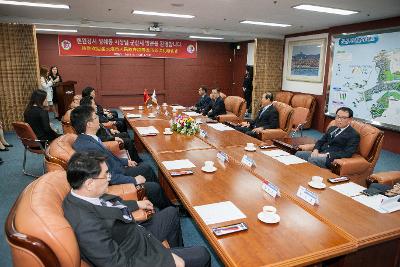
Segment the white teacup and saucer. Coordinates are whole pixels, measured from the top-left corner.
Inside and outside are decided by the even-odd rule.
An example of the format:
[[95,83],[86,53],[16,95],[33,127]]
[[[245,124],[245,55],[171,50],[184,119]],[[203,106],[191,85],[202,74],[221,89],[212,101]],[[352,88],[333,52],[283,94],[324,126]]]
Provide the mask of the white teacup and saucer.
[[145,108],[143,106],[139,106],[138,108],[139,110],[143,110]]
[[148,116],[148,118],[155,118],[156,117],[154,113],[149,113]]
[[167,107],[168,105],[168,104],[164,102],[162,105],[163,107]]
[[326,184],[323,183],[323,177],[317,176],[312,176],[310,183],[309,181],[308,184],[309,186],[316,189],[322,189],[326,188]]
[[165,128],[163,134],[166,135],[172,135],[173,133],[171,129],[172,128]]
[[245,149],[247,151],[253,152],[256,151],[256,147],[254,143],[247,143]]
[[214,166],[214,162],[212,161],[206,161],[205,160],[204,165],[201,169],[203,171],[209,173],[215,172],[218,169]]
[[265,223],[271,224],[278,223],[280,220],[280,216],[275,212],[277,211],[275,207],[271,206],[264,206],[262,212],[258,213],[258,219]]

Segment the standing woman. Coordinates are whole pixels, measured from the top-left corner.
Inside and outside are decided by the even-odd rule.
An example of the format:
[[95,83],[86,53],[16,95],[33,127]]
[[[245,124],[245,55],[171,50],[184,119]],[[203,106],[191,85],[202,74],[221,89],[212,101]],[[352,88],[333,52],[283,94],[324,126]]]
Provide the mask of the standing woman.
[[244,79],[243,85],[244,97],[246,101],[246,116],[248,116],[251,111],[252,94],[253,88],[253,67],[248,65],[246,67],[246,73]]
[[48,144],[53,140],[59,136],[50,126],[49,117],[48,111],[44,108],[48,105],[47,95],[45,91],[39,89],[34,91],[33,92],[29,102],[25,110],[24,115],[24,121],[29,124],[39,140],[48,140]]
[[58,109],[57,105],[58,101],[58,98],[56,90],[57,83],[62,82],[62,79],[58,71],[58,69],[56,66],[52,66],[50,69],[50,74],[49,72],[48,80],[52,82],[53,86],[52,85],[53,95],[53,101],[54,111],[57,119],[59,117],[58,114]]
[[53,83],[49,78],[49,71],[46,66],[41,66],[40,69],[40,73],[41,89],[45,91],[47,94],[47,101],[49,108],[50,111],[53,111],[53,90],[52,85],[53,87]]

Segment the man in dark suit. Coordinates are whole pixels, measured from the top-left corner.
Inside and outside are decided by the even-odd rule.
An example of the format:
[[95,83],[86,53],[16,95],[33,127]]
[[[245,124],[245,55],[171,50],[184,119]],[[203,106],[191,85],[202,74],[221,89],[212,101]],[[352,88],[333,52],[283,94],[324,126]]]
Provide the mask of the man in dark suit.
[[196,106],[189,108],[199,113],[203,113],[204,109],[205,109],[209,106],[211,102],[211,98],[207,95],[207,87],[205,86],[201,86],[198,91],[200,97],[199,101],[194,105]]
[[236,127],[235,129],[253,137],[257,138],[260,132],[265,129],[275,129],[279,127],[279,114],[275,108],[272,104],[273,100],[273,94],[269,92],[262,94],[261,103],[261,108],[256,118],[249,122],[243,122],[241,126]]
[[[105,159],[100,153],[75,153],[68,162],[67,173],[67,179],[72,188],[71,192],[67,195],[63,202],[64,215],[71,225],[75,233],[79,246],[81,258],[92,266],[172,266],[210,266],[210,255],[204,247],[193,247],[183,248],[178,212],[176,208],[170,207],[156,213],[147,221],[137,224],[131,213],[139,209],[148,210],[154,210],[153,205],[149,200],[135,201],[124,201],[119,197],[106,194],[110,177]],[[171,249],[166,248],[161,244],[164,240],[168,241]]]
[[[118,117],[118,112],[106,109],[105,109],[100,105],[96,103],[97,109],[96,107],[96,112],[99,117],[99,121],[102,123],[107,123],[112,122],[117,128],[120,132],[125,132],[127,131],[127,127],[124,119]],[[95,99],[96,95],[95,89],[89,86],[82,90],[82,97],[86,97],[89,96]]]
[[107,159],[106,161],[111,173],[111,184],[117,184],[132,183],[136,185],[140,184],[144,184],[147,195],[151,201],[157,205],[161,209],[166,207],[171,204],[168,199],[164,196],[163,192],[160,186],[157,182],[157,178],[149,165],[137,162],[124,158],[119,158],[106,148],[100,139],[95,135],[99,128],[99,120],[94,109],[90,106],[80,106],[71,111],[71,123],[75,130],[78,136],[72,147],[78,152],[93,151],[97,151],[103,154]]
[[[342,107],[336,111],[335,121],[337,126],[330,127],[324,135],[317,142],[311,151],[298,151],[295,155],[323,168],[329,168],[334,160],[340,158],[349,158],[357,151],[360,140],[360,136],[350,125],[353,116],[353,112],[350,108]],[[308,149],[308,145],[300,145],[298,149],[304,150]]]
[[207,115],[208,117],[212,119],[216,119],[217,116],[224,114],[226,114],[226,110],[225,106],[224,101],[220,95],[220,90],[217,88],[213,88],[211,94],[210,93],[211,100],[212,100],[208,106],[208,107],[203,110],[203,115]]
[[[130,158],[137,163],[141,163],[142,159],[140,158],[134,144],[133,138],[132,140],[127,132],[120,132],[114,129],[110,129],[106,127],[100,122],[100,126],[96,134],[102,142],[113,141],[117,141],[124,144],[124,148],[128,151]],[[97,107],[93,98],[89,96],[80,99],[80,105],[84,105],[93,107],[96,110]],[[155,174],[152,175],[155,176]]]

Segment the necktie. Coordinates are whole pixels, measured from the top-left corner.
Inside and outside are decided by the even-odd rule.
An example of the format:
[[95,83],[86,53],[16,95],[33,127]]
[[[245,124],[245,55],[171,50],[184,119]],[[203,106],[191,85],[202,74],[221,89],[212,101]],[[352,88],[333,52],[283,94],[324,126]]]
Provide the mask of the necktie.
[[334,130],[331,134],[332,138],[334,138],[341,132],[340,128],[338,128]]
[[124,218],[124,219],[128,220],[132,220],[132,218],[131,214],[126,206],[121,203],[122,202],[117,201],[113,202],[109,201],[107,202],[111,204],[111,206],[109,206],[105,200],[101,198],[100,197],[100,202],[102,206],[109,207],[119,208],[121,211]]

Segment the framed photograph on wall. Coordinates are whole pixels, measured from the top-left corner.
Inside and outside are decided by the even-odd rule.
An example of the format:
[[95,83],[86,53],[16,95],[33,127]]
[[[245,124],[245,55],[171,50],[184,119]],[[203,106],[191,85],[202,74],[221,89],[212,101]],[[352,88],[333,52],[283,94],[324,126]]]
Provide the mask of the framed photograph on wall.
[[296,41],[288,41],[288,49],[287,66],[286,79],[289,80],[311,82],[321,83],[323,80],[325,60],[326,42],[326,38],[318,39]]

